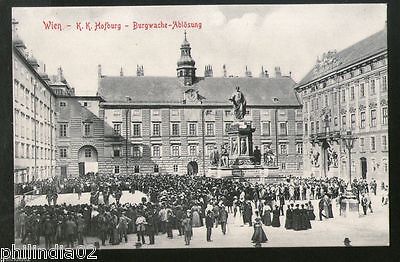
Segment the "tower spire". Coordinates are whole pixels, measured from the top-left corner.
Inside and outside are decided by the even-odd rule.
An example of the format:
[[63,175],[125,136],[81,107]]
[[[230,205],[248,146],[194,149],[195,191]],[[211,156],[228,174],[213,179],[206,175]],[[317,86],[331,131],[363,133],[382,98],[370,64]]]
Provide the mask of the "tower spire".
[[178,78],[182,79],[185,86],[189,86],[193,84],[196,77],[195,74],[196,69],[195,66],[195,62],[193,58],[191,56],[191,49],[190,44],[187,40],[187,34],[185,29],[184,36],[184,40],[180,47],[181,53],[180,59],[178,60],[177,65],[177,74]]

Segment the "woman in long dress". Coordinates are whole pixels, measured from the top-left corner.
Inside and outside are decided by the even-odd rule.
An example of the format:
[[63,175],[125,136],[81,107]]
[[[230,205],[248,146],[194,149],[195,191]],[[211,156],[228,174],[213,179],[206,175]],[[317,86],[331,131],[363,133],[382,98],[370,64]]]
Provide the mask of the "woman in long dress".
[[266,226],[271,226],[271,207],[269,205],[265,204],[264,204],[263,208],[262,217],[262,223]]
[[200,207],[195,205],[194,205],[191,210],[192,212],[192,227],[201,227],[200,214],[199,215],[200,209]]
[[254,232],[251,239],[253,243],[255,243],[259,245],[260,243],[264,243],[268,241],[267,237],[262,227],[261,219],[258,216],[255,220],[254,225]]
[[280,218],[280,213],[279,206],[276,205],[275,208],[275,210],[273,210],[273,215],[272,224],[271,222],[272,226],[273,227],[280,227],[280,221],[279,216]]
[[307,205],[306,203],[306,206],[308,210],[308,216],[310,220],[315,220],[316,217],[314,213],[314,208],[310,200]]

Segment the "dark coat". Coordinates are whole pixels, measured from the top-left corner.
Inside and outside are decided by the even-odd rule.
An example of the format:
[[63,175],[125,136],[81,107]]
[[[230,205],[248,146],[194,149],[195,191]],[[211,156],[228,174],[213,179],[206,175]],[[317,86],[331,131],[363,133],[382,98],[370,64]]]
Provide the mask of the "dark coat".
[[280,211],[276,209],[274,210],[273,211],[273,216],[272,223],[272,227],[280,227],[280,221],[279,219],[280,215]]
[[292,228],[295,230],[300,230],[301,225],[300,216],[300,210],[296,208],[296,209],[293,210],[292,215]]
[[286,212],[285,228],[288,229],[293,229],[293,210],[289,208],[288,208]]
[[262,225],[260,221],[256,222],[255,221],[253,228],[254,226],[254,232],[251,239],[253,241],[251,242],[259,243],[263,243],[267,241],[268,241],[267,237],[262,227]]
[[210,216],[206,216],[206,227],[208,228],[212,228],[214,224],[214,219],[211,215],[211,218]]

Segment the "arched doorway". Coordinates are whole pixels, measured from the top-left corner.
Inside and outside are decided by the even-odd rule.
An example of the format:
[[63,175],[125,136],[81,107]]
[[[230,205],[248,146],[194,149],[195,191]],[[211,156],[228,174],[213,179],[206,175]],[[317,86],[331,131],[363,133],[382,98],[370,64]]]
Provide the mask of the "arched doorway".
[[190,175],[197,175],[198,171],[198,165],[196,161],[190,161],[187,166],[187,174]]
[[361,174],[363,179],[366,179],[367,173],[367,161],[365,157],[361,157],[360,159],[361,163]]
[[98,172],[98,155],[97,151],[95,147],[89,145],[85,145],[79,149],[78,154],[79,176],[83,176],[90,172],[94,172],[94,173]]

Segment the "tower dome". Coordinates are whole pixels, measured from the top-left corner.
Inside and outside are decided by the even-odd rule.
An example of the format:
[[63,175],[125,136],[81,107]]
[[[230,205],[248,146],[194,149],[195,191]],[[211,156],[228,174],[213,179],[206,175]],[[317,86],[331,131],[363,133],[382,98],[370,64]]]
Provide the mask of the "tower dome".
[[190,43],[187,41],[186,32],[185,30],[184,36],[184,40],[182,44],[180,49],[181,51],[181,55],[178,61],[177,62],[177,77],[183,79],[184,85],[192,85],[195,79],[195,61],[191,56],[191,50]]

